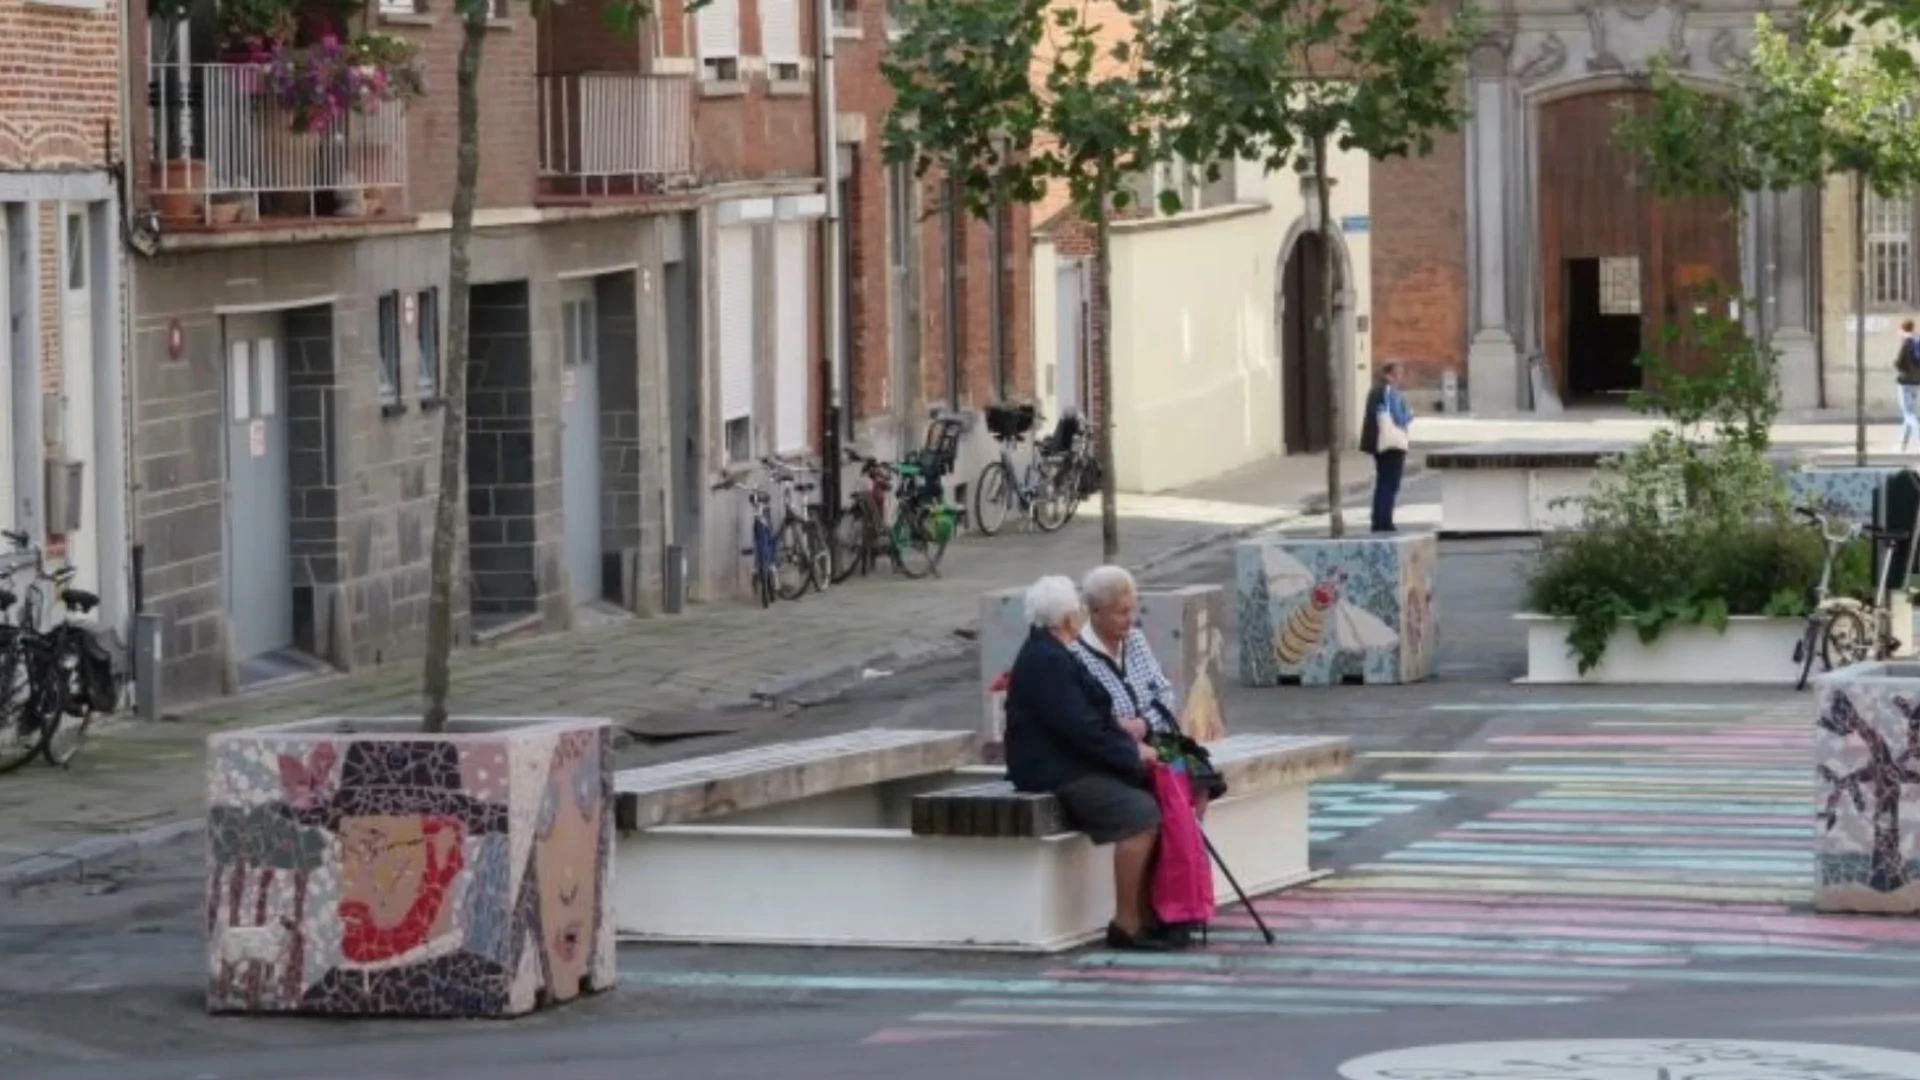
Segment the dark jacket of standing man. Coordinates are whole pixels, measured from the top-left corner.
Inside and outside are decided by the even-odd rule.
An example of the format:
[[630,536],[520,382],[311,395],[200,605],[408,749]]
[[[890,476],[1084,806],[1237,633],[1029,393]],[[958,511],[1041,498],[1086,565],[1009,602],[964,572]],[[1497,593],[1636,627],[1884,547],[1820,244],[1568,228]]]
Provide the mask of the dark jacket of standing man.
[[1405,449],[1380,449],[1380,413],[1384,410],[1403,432],[1410,429],[1412,415],[1399,388],[1400,368],[1396,362],[1388,362],[1379,369],[1377,381],[1366,399],[1360,445],[1360,449],[1373,457],[1376,472],[1372,504],[1372,530],[1377,533],[1396,533],[1393,515],[1403,474],[1407,454]]

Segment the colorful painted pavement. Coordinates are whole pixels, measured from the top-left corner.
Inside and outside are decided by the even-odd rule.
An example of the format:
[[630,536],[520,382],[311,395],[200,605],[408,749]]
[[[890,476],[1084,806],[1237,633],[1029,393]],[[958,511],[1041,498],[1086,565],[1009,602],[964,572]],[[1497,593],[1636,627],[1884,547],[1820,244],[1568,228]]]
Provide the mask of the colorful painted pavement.
[[[1316,842],[1357,838],[1385,822],[1427,808],[1448,825],[1314,885],[1256,902],[1281,941],[1264,946],[1244,910],[1223,912],[1208,950],[1162,955],[1095,951],[1044,960],[1009,974],[818,976],[683,973],[664,977],[680,985],[804,992],[940,995],[941,1006],[918,1011],[868,1040],[879,1043],[980,1036],[1040,1027],[1167,1025],[1226,1015],[1365,1013],[1405,1006],[1505,1006],[1571,1004],[1654,987],[1876,987],[1920,991],[1920,923],[1813,914],[1805,907],[1814,886],[1810,699],[1793,697],[1762,711],[1728,705],[1621,709],[1573,724],[1559,718],[1570,706],[1526,706],[1513,711],[1540,714],[1524,734],[1494,736],[1474,751],[1365,753],[1372,782],[1321,785],[1314,791],[1312,829]],[[1468,791],[1491,810],[1461,820],[1448,806]]]

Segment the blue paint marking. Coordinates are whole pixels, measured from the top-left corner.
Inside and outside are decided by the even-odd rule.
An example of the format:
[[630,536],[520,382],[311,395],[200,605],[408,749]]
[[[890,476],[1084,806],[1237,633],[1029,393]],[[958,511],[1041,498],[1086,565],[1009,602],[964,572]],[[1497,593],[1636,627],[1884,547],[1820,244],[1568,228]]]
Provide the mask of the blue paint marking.
[[[1564,979],[1570,974],[1563,965],[1532,964],[1424,962],[1282,957],[1237,953],[1229,957],[1218,954],[1129,954],[1099,953],[1080,958],[1079,965],[1090,967],[1206,971],[1212,970],[1325,971],[1386,976],[1449,976]],[[1920,978],[1858,974],[1835,974],[1822,972],[1714,971],[1666,967],[1630,970],[1634,980],[1732,985],[1920,989]],[[1605,976],[1583,970],[1577,977],[1585,982]]]
[[717,990],[830,991],[848,992],[1010,995],[1102,999],[1117,997],[1262,1001],[1316,1001],[1385,1005],[1511,1005],[1579,1003],[1587,999],[1573,996],[1546,997],[1470,992],[1406,991],[1258,986],[1211,983],[1150,984],[1040,979],[991,979],[933,976],[861,976],[766,973],[623,972],[619,979],[625,985]]
[[1789,798],[1777,802],[1683,801],[1659,801],[1632,799],[1589,799],[1548,796],[1519,800],[1512,804],[1513,809],[1548,811],[1574,811],[1653,814],[1664,813],[1709,814],[1751,816],[1763,815],[1796,818],[1810,818],[1811,811],[1803,798]]
[[1685,825],[1593,822],[1537,822],[1500,820],[1463,822],[1451,827],[1456,830],[1471,831],[1558,834],[1656,836],[1660,835],[1803,839],[1817,835],[1818,824],[1809,819],[1804,826]]

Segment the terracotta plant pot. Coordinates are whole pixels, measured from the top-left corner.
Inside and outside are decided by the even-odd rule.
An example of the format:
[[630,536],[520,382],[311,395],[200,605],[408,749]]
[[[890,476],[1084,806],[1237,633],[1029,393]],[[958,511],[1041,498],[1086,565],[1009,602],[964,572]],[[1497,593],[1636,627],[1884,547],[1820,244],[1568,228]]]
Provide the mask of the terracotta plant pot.
[[201,221],[200,199],[205,190],[208,174],[205,161],[197,159],[172,159],[162,163],[157,161],[152,168],[151,204],[163,222],[173,224],[193,224]]

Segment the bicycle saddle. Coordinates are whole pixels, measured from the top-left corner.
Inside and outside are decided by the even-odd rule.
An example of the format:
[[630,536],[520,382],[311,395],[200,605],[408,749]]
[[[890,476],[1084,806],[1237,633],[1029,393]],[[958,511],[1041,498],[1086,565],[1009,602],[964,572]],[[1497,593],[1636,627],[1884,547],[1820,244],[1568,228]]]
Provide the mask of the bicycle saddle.
[[94,593],[79,589],[68,589],[61,592],[61,600],[68,607],[82,614],[87,613],[98,606],[100,598]]

